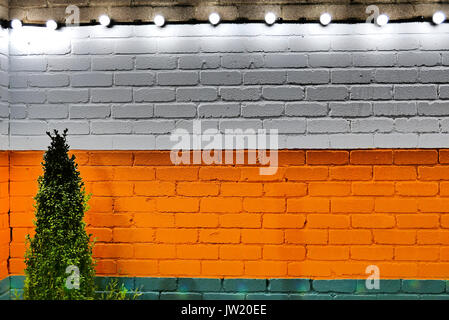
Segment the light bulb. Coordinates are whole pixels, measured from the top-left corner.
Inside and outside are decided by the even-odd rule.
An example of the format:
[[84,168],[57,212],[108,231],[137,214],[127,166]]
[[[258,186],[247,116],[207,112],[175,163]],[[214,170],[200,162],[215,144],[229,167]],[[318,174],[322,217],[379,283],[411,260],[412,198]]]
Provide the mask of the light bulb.
[[48,20],[46,23],[46,25],[47,29],[52,30],[56,30],[58,26],[57,22],[54,20]]
[[331,22],[332,18],[330,14],[328,13],[323,13],[322,15],[321,13],[320,19],[320,23],[325,26],[327,25]]
[[107,26],[110,24],[110,18],[106,15],[101,15],[99,18],[99,22],[101,25],[106,27]]
[[377,17],[376,22],[379,26],[383,26],[387,24],[389,20],[389,18],[386,14],[382,14]]
[[156,26],[162,27],[165,23],[165,18],[161,15],[156,15],[154,18],[154,22]]
[[14,29],[20,29],[22,27],[22,23],[21,20],[17,19],[13,19],[11,22],[11,27]]
[[269,25],[271,25],[275,23],[276,19],[276,15],[272,12],[268,12],[265,16],[265,22]]
[[209,20],[212,25],[217,25],[220,21],[220,16],[219,14],[214,12],[209,15]]
[[446,18],[445,14],[441,11],[438,11],[434,13],[432,19],[435,25],[436,23],[437,25],[443,23],[446,19]]

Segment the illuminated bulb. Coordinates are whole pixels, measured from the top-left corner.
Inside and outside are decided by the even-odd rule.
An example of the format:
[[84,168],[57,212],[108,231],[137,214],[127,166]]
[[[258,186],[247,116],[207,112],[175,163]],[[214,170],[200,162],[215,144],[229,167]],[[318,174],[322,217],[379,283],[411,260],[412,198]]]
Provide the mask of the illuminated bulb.
[[48,20],[46,23],[46,25],[47,29],[52,30],[56,30],[58,26],[56,21],[54,20]]
[[101,25],[106,27],[107,26],[110,24],[110,18],[106,15],[101,15],[99,18],[99,22]]
[[265,16],[265,22],[269,25],[271,25],[275,23],[276,19],[276,15],[272,12],[268,12]]
[[376,22],[379,26],[383,26],[387,24],[389,20],[389,18],[386,14],[382,14],[377,17]]
[[320,19],[320,23],[325,26],[327,25],[331,22],[332,18],[330,14],[328,13],[323,13],[322,15],[321,13]]
[[13,19],[11,22],[11,27],[14,29],[20,29],[22,26],[22,22],[18,19]]
[[209,15],[209,20],[212,25],[217,25],[220,21],[220,16],[219,14],[214,12]]
[[162,27],[165,23],[165,18],[161,15],[156,15],[154,18],[154,22],[156,26]]
[[446,19],[446,18],[445,14],[441,11],[438,11],[433,14],[433,18],[432,19],[434,23],[438,25],[439,24],[443,23]]

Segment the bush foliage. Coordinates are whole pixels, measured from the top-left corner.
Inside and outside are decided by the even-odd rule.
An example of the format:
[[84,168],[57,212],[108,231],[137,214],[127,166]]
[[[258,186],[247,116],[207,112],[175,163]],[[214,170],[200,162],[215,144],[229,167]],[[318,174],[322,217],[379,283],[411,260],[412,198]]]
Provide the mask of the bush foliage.
[[[35,235],[32,239],[27,235],[27,248],[25,259],[26,266],[25,273],[26,277],[24,291],[24,299],[66,300],[79,299],[93,299],[95,295],[95,279],[94,263],[92,256],[92,249],[93,245],[90,241],[90,235],[86,234],[83,218],[88,208],[87,203],[88,199],[74,156],[68,157],[69,146],[66,142],[67,128],[62,135],[55,130],[53,135],[47,132],[51,139],[51,144],[46,152],[42,163],[43,169],[43,174],[38,180],[39,190],[35,198]],[[76,274],[65,273],[71,265],[79,269],[79,288],[67,279]],[[70,282],[76,286],[70,286]]]

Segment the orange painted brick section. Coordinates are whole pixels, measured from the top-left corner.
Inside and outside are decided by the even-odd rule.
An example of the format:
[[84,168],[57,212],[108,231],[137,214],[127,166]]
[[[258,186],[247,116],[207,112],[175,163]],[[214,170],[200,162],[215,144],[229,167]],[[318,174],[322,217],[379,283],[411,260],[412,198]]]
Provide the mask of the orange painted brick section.
[[[449,150],[283,150],[279,152],[279,169],[271,176],[260,175],[258,165],[172,165],[169,151],[73,151],[77,158],[87,191],[92,193],[89,211],[86,215],[87,230],[97,241],[94,252],[100,275],[265,278],[271,277],[364,278],[367,265],[377,264],[383,278],[449,278]],[[12,151],[0,153],[0,280],[10,274],[23,274],[24,262],[25,236],[33,233],[33,197],[37,190],[36,178],[41,174],[42,152]]]

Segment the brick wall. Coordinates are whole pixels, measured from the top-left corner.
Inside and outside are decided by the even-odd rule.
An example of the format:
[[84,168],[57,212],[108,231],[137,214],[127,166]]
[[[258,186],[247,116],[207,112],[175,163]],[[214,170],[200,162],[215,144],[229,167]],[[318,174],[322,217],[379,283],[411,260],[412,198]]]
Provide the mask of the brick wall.
[[332,25],[325,28],[315,25],[276,25],[271,28],[261,24],[221,25],[215,28],[208,25],[168,26],[162,29],[152,26],[85,27],[77,29],[64,29],[51,35],[35,27],[10,35],[10,149],[45,149],[49,141],[44,132],[53,128],[69,128],[71,147],[77,149],[170,149],[174,143],[169,141],[169,133],[175,128],[191,128],[193,119],[204,119],[208,127],[223,131],[229,128],[278,129],[281,134],[279,148],[417,148],[449,147],[447,110],[449,95],[447,68],[449,62],[447,34],[449,25],[435,27],[425,24],[393,24],[382,29],[371,25]]
[[[1,280],[9,275],[8,269],[9,247],[10,241],[9,214],[9,156],[8,152],[0,151],[0,280]],[[0,291],[0,296],[2,293],[0,289]]]
[[[366,266],[374,264],[380,268],[382,279],[446,279],[449,275],[449,222],[447,215],[449,211],[449,150],[383,150],[335,151],[281,151],[281,165],[276,176],[260,176],[257,167],[239,166],[170,166],[169,152],[146,151],[136,152],[76,152],[82,176],[92,197],[87,217],[88,229],[99,240],[93,252],[98,261],[97,271],[100,275],[151,276],[270,278],[364,278]],[[36,178],[40,171],[41,152],[11,152],[11,206],[10,223],[12,231],[10,274],[23,273],[24,236],[32,229],[32,197],[36,191]]]

